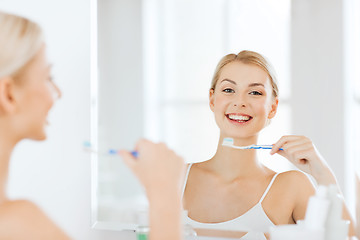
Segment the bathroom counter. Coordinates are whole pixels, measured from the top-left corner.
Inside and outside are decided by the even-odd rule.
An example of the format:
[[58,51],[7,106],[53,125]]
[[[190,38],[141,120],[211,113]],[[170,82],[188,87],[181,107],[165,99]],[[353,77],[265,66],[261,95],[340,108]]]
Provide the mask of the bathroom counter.
[[[195,237],[187,237],[183,240],[231,240],[236,238],[228,238],[212,237],[199,236]],[[136,233],[134,232],[128,232],[127,234],[127,238],[123,240],[137,240],[136,235]]]

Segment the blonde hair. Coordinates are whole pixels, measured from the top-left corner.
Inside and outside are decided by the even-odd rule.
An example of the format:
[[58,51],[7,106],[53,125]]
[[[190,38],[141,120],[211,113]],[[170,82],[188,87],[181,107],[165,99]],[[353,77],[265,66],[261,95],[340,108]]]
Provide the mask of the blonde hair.
[[219,78],[222,68],[226,65],[232,62],[236,61],[241,62],[245,64],[252,64],[257,66],[264,70],[268,75],[270,79],[273,90],[273,97],[277,97],[279,93],[278,88],[276,75],[274,70],[272,66],[268,60],[263,56],[260,54],[256,52],[250,51],[245,51],[242,51],[236,55],[237,54],[229,54],[223,57],[218,64],[215,70],[215,71],[211,84],[211,88],[209,89],[215,89],[216,84]]
[[5,13],[0,11],[0,78],[10,76],[14,76],[22,70],[33,58],[40,49],[43,43],[44,43],[42,31],[39,25],[25,18],[11,14]]

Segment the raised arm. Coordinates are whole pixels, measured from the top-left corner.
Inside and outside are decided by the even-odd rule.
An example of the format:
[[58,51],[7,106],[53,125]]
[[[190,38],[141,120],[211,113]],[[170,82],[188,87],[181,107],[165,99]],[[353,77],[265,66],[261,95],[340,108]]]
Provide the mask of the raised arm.
[[[319,185],[326,185],[335,184],[338,188],[339,193],[342,195],[341,190],[338,184],[335,176],[333,172],[324,159],[320,154],[310,139],[306,137],[302,136],[283,136],[279,141],[274,144],[273,148],[270,153],[273,154],[277,153],[282,156],[286,158],[297,167],[301,170],[313,176]],[[355,234],[354,222],[343,199],[343,219],[350,220],[349,232],[349,236],[354,236]],[[281,147],[284,150],[280,150]]]
[[138,178],[145,188],[150,204],[150,240],[181,240],[181,212],[182,208],[181,199],[181,187],[183,183],[185,169],[185,165],[183,159],[167,148],[165,144],[156,144],[146,140],[140,140],[137,145],[138,157],[134,158],[128,151],[121,151],[121,155],[126,163]]

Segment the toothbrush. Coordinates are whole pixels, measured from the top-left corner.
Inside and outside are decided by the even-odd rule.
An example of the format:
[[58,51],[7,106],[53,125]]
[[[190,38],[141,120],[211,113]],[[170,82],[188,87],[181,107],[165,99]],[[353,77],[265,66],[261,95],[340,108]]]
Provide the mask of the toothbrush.
[[[234,140],[231,138],[224,138],[222,145],[225,146],[237,149],[272,149],[273,147],[273,145],[255,145],[255,144],[247,146],[235,146],[234,144]],[[279,150],[283,150],[281,147]]]
[[[119,151],[114,149],[110,149],[106,152],[99,152],[95,150],[95,149],[91,147],[91,143],[87,141],[86,140],[83,144],[84,150],[90,152],[99,154],[104,155],[118,155]],[[136,151],[132,151],[131,153],[136,159],[138,156],[138,152]]]

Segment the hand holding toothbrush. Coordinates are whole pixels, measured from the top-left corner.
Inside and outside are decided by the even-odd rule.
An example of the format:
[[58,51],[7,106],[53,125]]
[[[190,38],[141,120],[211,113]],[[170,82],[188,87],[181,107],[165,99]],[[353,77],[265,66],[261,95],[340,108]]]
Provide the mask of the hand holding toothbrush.
[[119,151],[119,153],[126,163],[138,178],[145,188],[149,198],[155,195],[162,194],[166,191],[176,191],[180,193],[183,182],[183,178],[185,173],[185,165],[183,159],[177,155],[164,144],[162,143],[155,144],[147,140],[140,140],[137,144],[135,149],[138,154],[136,158],[131,152],[123,150]]
[[123,150],[119,152],[125,162],[138,178],[145,188],[149,199],[150,226],[151,230],[150,235],[150,240],[168,240],[166,239],[179,240],[182,238],[181,225],[181,212],[182,208],[181,199],[181,192],[185,174],[185,165],[183,159],[177,155],[164,144],[156,144],[146,140],[140,140],[135,149],[138,153],[138,157],[134,157],[131,152]]
[[[330,168],[326,162],[320,154],[310,139],[304,136],[298,136],[293,135],[289,136],[283,136],[274,144],[270,154],[274,154],[277,153],[282,156],[286,158],[297,167],[301,170],[313,176],[317,182],[317,183],[322,185],[337,184],[335,176]],[[281,147],[281,151],[279,150]]]

